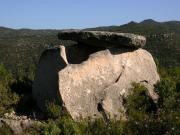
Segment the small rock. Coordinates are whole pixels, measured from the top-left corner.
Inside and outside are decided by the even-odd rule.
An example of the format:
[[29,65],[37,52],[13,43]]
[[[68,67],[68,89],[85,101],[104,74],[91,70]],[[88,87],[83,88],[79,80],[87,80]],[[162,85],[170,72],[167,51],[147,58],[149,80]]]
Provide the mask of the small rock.
[[21,133],[28,128],[32,126],[31,125],[34,123],[30,120],[18,120],[8,119],[0,118],[0,122],[1,120],[0,124],[4,124],[11,128],[11,130],[12,130],[14,134],[20,134]]
[[27,118],[27,116],[21,116],[21,119],[26,120]]

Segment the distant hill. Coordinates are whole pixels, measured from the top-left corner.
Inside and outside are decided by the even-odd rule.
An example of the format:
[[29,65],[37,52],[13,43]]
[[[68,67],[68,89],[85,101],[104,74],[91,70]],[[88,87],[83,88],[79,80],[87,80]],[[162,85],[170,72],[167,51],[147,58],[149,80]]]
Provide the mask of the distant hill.
[[157,33],[161,34],[167,32],[165,33],[170,32],[175,32],[180,33],[180,21],[174,21],[162,22],[158,22],[151,19],[146,19],[148,20],[145,20],[139,23],[132,21],[126,24],[118,26],[107,26],[103,27],[89,28],[85,30],[99,30],[110,31],[114,32],[112,31],[125,32],[131,32],[139,34],[143,34],[145,35],[150,34]]
[[[37,64],[41,53],[45,48],[53,47],[62,44],[69,44],[69,42],[63,42],[57,39],[57,35],[60,30],[53,30],[47,29],[43,30],[21,29],[9,29],[11,28],[0,27],[0,63],[4,64],[7,68],[11,70],[16,74],[30,74],[30,72],[35,70]],[[143,35],[147,37],[147,44],[145,48],[146,49],[151,52],[154,58],[158,60],[160,65],[165,67],[180,66],[180,22],[178,21],[161,22],[157,22],[151,19],[143,21],[139,23],[133,21],[121,26],[111,26],[83,29],[86,30],[97,30],[116,32],[121,32],[134,33]]]

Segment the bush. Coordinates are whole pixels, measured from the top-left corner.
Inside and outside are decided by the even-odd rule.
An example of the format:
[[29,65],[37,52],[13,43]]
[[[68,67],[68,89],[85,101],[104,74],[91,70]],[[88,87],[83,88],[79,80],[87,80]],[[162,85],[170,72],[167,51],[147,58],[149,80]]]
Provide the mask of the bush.
[[39,127],[42,135],[121,135],[124,133],[124,129],[125,123],[124,123],[120,121],[111,121],[107,124],[108,123],[105,123],[103,119],[89,120],[82,120],[78,122],[75,122],[70,116],[66,115],[67,116],[63,116],[55,120],[54,119],[50,119],[41,127]]
[[63,114],[63,112],[62,107],[54,102],[48,101],[50,102],[46,101],[46,113],[47,117],[55,119],[62,116]]
[[64,116],[58,119],[57,122],[58,127],[61,129],[61,135],[83,135],[79,127],[78,123],[74,121],[71,117],[67,115],[68,116]]
[[10,84],[14,81],[13,80],[11,73],[6,70],[1,64],[0,67],[0,115],[4,114],[4,113],[9,111],[14,108],[17,104],[19,100],[19,97],[15,92],[11,91],[10,86],[9,88]]
[[49,122],[44,124],[42,128],[41,133],[43,135],[60,135],[61,133],[61,129],[57,126],[55,122],[51,121],[49,121]]
[[124,132],[129,135],[133,134],[134,135],[147,135],[160,134],[162,133],[162,129],[157,120],[156,119],[155,115],[157,110],[157,106],[153,101],[149,95],[148,92],[147,88],[145,86],[135,83],[133,83],[132,87],[130,90],[131,92],[126,99],[126,103],[128,120],[125,126],[124,127]]
[[5,125],[4,124],[1,128],[0,126],[0,135],[13,135],[13,133],[9,127]]
[[124,132],[127,134],[147,135],[168,134],[180,134],[180,106],[179,102],[180,94],[177,89],[176,86],[176,82],[172,81],[172,77],[168,77],[160,79],[162,80],[155,85],[156,90],[160,97],[158,102],[157,105],[153,103],[151,99],[148,95],[147,93],[147,89],[143,86],[139,84],[133,84],[133,86],[131,90],[133,92],[127,97],[126,101],[128,120],[125,127],[124,128]]
[[80,121],[82,122],[78,124],[80,124],[80,127],[82,131],[85,135],[107,135],[108,133],[108,129],[106,123],[101,119],[97,119],[93,121],[89,120]]
[[159,108],[158,115],[159,115],[160,125],[161,125],[165,128],[163,129],[170,134],[180,134],[180,128],[179,130],[180,124],[180,93],[176,86],[177,86],[176,82],[170,77],[165,77],[167,78],[161,78],[161,81],[156,84],[155,87],[160,97],[159,100],[158,104]]
[[173,81],[169,78],[162,78],[160,82],[158,82],[155,86],[156,91],[158,94],[160,98],[159,99],[159,103],[158,101],[159,107],[164,108],[162,107],[168,108],[172,108],[175,101],[175,98],[174,100],[176,93],[176,85],[174,81]]
[[12,92],[11,91],[0,84],[0,115],[1,115],[12,110],[17,104],[19,100],[19,96],[16,94]]
[[148,92],[147,88],[142,85],[135,83],[133,83],[132,86],[133,86],[130,90],[131,93],[129,95],[126,99],[126,105],[125,103],[127,110],[127,115],[129,119],[134,120],[144,120],[148,118],[151,113],[156,110],[156,106],[152,99],[151,98],[148,94]]

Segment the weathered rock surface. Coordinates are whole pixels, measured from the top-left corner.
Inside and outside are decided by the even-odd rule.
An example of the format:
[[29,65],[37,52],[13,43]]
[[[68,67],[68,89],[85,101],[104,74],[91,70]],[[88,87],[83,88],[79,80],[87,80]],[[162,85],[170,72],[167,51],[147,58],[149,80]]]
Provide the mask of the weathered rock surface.
[[105,47],[115,47],[119,48],[123,46],[130,47],[137,47],[135,48],[143,47],[146,43],[146,38],[142,36],[128,33],[119,33],[111,32],[93,31],[83,31],[76,30],[72,31],[63,31],[58,34],[59,39],[67,40],[71,40],[76,41],[80,44],[88,45],[92,46]]
[[64,107],[69,112],[73,119],[77,119],[91,117],[91,118],[102,117],[106,119],[112,118],[119,119],[125,116],[126,109],[123,104],[123,98],[127,96],[132,83],[135,82],[144,84],[148,89],[150,97],[151,96],[155,102],[158,97],[154,91],[154,87],[153,86],[159,79],[155,63],[150,53],[145,50],[136,48],[144,45],[146,41],[144,37],[132,34],[104,32],[94,32],[75,31],[71,32],[62,32],[59,34],[59,38],[69,40],[74,40],[79,43],[75,45],[66,47],[60,46],[59,48],[49,49],[42,54],[33,87],[33,94],[40,108],[44,111],[46,101],[55,101]]
[[20,134],[21,133],[25,130],[31,127],[32,125],[32,121],[28,120],[29,119],[25,120],[16,120],[8,119],[0,118],[0,126],[6,125],[7,126],[13,131],[13,134]]
[[59,72],[59,92],[63,101],[64,105],[74,119],[92,117],[98,117],[102,116],[102,113],[105,113],[105,117],[110,118],[116,118],[118,119],[124,115],[125,110],[123,106],[123,97],[127,95],[132,82],[138,82],[136,83],[146,82],[145,84],[149,89],[149,93],[155,100],[157,97],[153,90],[153,86],[159,79],[159,77],[156,70],[156,66],[152,57],[146,50],[140,49],[130,52],[123,52],[120,50],[114,49],[110,50],[106,50],[97,52],[91,55],[88,60],[80,64],[71,64],[66,67]]
[[0,127],[4,126],[8,126],[13,132],[13,134],[19,134],[23,132],[25,130],[31,127],[35,122],[36,121],[34,121],[29,118],[26,117],[28,116],[17,116],[14,111],[13,112],[4,114],[4,117],[2,118],[0,118]]

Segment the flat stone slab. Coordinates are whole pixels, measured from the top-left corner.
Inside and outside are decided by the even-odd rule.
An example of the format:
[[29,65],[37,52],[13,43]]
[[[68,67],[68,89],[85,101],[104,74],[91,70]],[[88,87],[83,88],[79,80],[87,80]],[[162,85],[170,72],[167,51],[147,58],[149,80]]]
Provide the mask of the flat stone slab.
[[84,44],[86,45],[102,47],[108,48],[111,47],[115,47],[120,48],[125,46],[128,47],[133,47],[138,48],[143,47],[146,43],[146,38],[143,36],[138,35],[134,34],[126,33],[106,32],[102,31],[89,31],[73,30],[69,30],[67,31],[63,31],[58,34],[59,39],[66,40],[70,40],[75,41],[82,45]]

